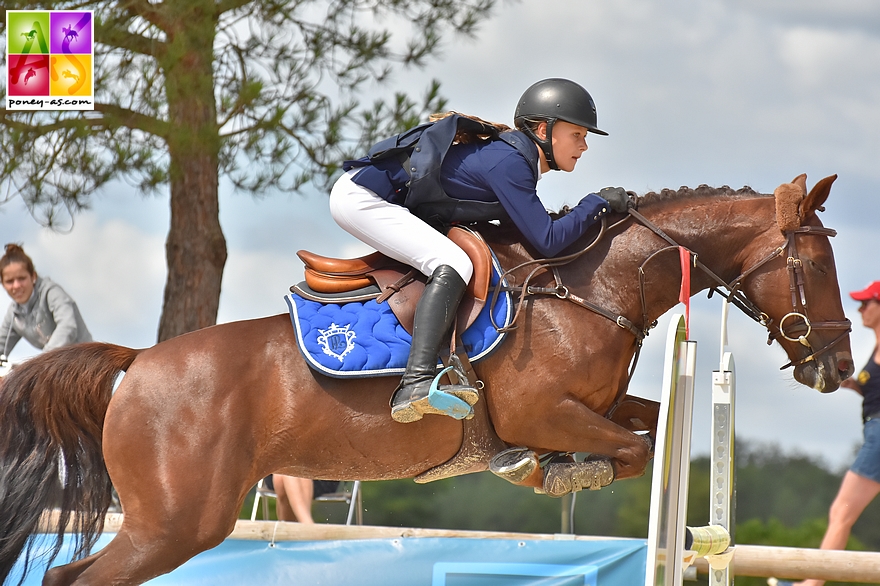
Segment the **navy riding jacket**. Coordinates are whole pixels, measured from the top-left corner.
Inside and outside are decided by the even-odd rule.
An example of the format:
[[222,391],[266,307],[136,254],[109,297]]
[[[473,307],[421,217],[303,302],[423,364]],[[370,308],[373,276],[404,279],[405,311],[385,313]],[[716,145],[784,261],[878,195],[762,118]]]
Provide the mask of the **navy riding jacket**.
[[552,220],[537,195],[538,168],[539,158],[537,145],[520,131],[502,132],[497,139],[465,144],[453,144],[458,116],[452,115],[426,127],[407,161],[395,157],[371,161],[369,156],[353,161],[347,161],[343,168],[364,167],[352,178],[355,183],[372,191],[387,201],[406,207],[427,221],[438,218],[445,222],[469,222],[493,219],[503,220],[510,219],[540,254],[548,257],[555,256],[581,236],[611,209],[607,201],[593,193],[587,195],[565,216]]

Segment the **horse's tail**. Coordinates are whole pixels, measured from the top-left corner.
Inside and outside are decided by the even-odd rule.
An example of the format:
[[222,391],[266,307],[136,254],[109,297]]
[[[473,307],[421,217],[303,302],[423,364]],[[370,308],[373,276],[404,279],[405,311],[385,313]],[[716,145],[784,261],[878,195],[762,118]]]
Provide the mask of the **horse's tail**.
[[83,558],[94,545],[103,529],[104,519],[111,501],[111,484],[104,462],[102,450],[102,427],[116,376],[133,362],[139,351],[109,344],[86,343],[46,352],[16,367],[0,384],[0,583],[4,582],[22,551],[26,549],[24,564],[25,574],[30,563],[35,543],[32,537],[38,528],[43,510],[56,505],[60,507],[57,532],[47,564],[60,553],[65,528],[72,517],[76,542],[75,559]]

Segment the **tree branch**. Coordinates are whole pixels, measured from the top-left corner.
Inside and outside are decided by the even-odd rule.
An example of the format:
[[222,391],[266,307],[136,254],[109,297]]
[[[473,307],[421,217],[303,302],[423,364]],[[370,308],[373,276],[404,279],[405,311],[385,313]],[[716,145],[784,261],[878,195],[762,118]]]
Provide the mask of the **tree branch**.
[[167,44],[157,39],[153,39],[127,30],[126,22],[131,19],[115,18],[104,22],[95,20],[95,39],[99,43],[159,59],[165,52]]
[[216,2],[217,12],[218,16],[226,13],[227,12],[236,10],[249,4],[254,0],[219,0]]
[[129,0],[120,4],[120,7],[125,9],[131,16],[138,16],[165,32],[169,30],[171,24],[162,12],[158,10],[151,4],[145,0]]
[[168,123],[125,108],[110,104],[96,103],[95,110],[104,113],[102,118],[92,117],[62,118],[48,124],[32,124],[19,121],[15,117],[21,111],[11,111],[0,107],[0,126],[11,128],[27,132],[33,132],[40,136],[49,134],[56,131],[83,127],[113,129],[123,126],[162,138],[166,137],[169,127]]
[[118,126],[124,126],[150,134],[164,139],[168,135],[170,128],[168,122],[149,116],[139,113],[130,109],[121,107],[114,104],[95,103],[95,110],[104,113],[104,127],[111,128]]

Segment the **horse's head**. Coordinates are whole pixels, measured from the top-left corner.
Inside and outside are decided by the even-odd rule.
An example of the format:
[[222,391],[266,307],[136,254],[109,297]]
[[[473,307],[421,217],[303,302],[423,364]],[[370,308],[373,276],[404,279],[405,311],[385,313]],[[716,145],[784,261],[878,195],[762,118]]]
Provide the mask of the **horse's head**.
[[822,211],[836,175],[821,180],[807,193],[805,175],[801,175],[792,182],[781,185],[775,191],[777,226],[767,232],[767,238],[772,240],[780,259],[768,252],[768,244],[756,242],[748,249],[749,258],[744,263],[745,270],[756,269],[743,280],[743,289],[766,316],[771,340],[775,339],[783,347],[791,361],[787,366],[794,366],[794,377],[798,382],[822,392],[832,392],[854,372],[848,333],[852,326],[844,315],[832,249],[828,238],[836,233],[822,225],[815,212]]

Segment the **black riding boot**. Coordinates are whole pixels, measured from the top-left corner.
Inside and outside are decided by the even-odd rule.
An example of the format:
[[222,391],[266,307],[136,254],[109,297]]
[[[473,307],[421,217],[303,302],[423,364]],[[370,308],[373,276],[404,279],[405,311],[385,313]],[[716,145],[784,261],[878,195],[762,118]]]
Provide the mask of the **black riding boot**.
[[[446,414],[431,406],[428,400],[430,385],[437,373],[438,355],[445,336],[455,320],[458,306],[467,285],[450,265],[441,265],[435,269],[418,303],[414,317],[412,345],[405,372],[391,399],[392,417],[395,421],[406,423],[419,420],[426,413]],[[478,397],[476,390],[460,387],[450,393],[473,405]]]

